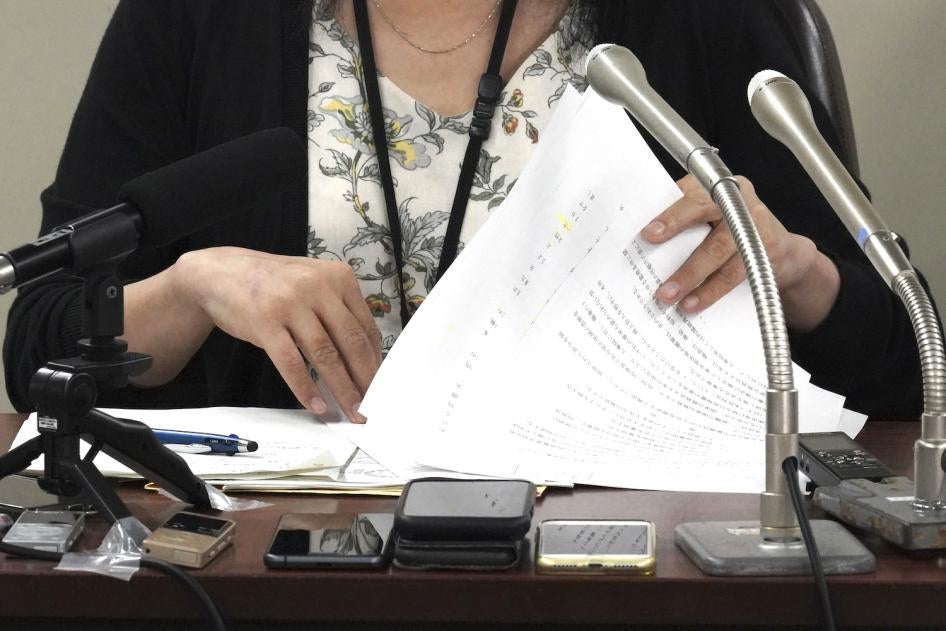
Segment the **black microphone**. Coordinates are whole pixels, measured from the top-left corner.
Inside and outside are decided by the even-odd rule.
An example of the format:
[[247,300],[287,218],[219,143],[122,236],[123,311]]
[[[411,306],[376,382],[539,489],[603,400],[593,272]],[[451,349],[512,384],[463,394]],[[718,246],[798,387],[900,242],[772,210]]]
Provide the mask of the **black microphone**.
[[124,185],[119,193],[119,204],[111,208],[95,211],[57,228],[32,242],[0,254],[0,293],[60,271],[80,271],[90,265],[93,260],[105,261],[118,254],[111,240],[127,242],[127,230],[137,232],[137,246],[152,247],[165,245],[243,211],[262,200],[286,191],[306,175],[306,151],[298,136],[288,128],[276,128],[261,131],[230,141],[140,176]]

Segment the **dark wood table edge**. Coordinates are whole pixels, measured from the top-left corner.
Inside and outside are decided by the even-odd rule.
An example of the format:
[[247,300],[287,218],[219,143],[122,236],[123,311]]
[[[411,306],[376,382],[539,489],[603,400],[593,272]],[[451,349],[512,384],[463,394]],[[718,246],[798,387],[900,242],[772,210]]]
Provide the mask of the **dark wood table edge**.
[[[757,579],[715,579],[701,576],[694,568],[668,576],[641,578],[534,576],[530,567],[519,573],[408,573],[396,571],[356,574],[259,571],[232,573],[212,567],[195,574],[230,620],[253,620],[432,623],[616,624],[673,625],[754,625],[770,623],[813,625],[819,620],[811,579],[800,577]],[[201,617],[186,593],[160,575],[144,570],[130,584],[91,575],[50,572],[47,565],[21,568],[19,572],[0,571],[0,593],[45,594],[46,611],[54,618],[66,611],[73,617],[91,619],[103,616],[102,607],[74,601],[55,603],[58,595],[79,592],[95,593],[94,601],[110,603],[108,617],[163,620],[171,610],[175,617],[189,619]],[[914,580],[911,564],[936,562],[909,560],[880,541],[870,541],[882,564],[895,563],[899,572],[882,580],[869,576],[836,577],[829,579],[839,622],[871,628],[905,625],[930,627],[945,626],[946,614],[938,615],[939,603],[946,603],[946,569],[941,580]],[[863,436],[865,446],[901,473],[907,473],[910,456],[903,451],[919,431],[917,425],[874,421]],[[38,600],[23,597],[0,604],[0,617],[36,616]],[[0,452],[5,451],[12,437],[8,427],[23,417],[0,414]],[[570,501],[606,491],[581,489],[571,494],[553,491],[544,502]],[[673,544],[664,537],[661,554],[674,554]],[[719,603],[743,602],[742,606],[722,611]],[[165,604],[158,608],[141,608],[142,600]],[[253,591],[266,597],[247,600],[247,593]],[[692,613],[704,611],[698,619]]]

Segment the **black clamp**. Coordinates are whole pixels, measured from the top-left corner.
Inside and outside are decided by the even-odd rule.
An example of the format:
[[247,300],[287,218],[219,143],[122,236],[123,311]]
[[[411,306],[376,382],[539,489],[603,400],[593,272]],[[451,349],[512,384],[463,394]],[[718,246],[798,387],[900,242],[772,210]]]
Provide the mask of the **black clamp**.
[[477,97],[473,110],[473,116],[470,124],[469,135],[484,140],[488,138],[491,128],[491,121],[502,92],[503,84],[502,77],[494,73],[484,73],[480,78]]

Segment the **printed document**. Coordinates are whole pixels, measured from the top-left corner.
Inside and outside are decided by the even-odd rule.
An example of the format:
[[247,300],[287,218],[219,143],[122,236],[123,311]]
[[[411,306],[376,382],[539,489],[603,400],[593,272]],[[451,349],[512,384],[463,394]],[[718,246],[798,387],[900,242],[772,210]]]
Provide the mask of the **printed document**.
[[[364,427],[341,423],[331,425],[385,466],[406,478],[419,465],[476,474],[635,488],[698,491],[757,492],[763,490],[766,373],[759,329],[749,290],[745,283],[700,315],[688,316],[654,301],[657,285],[679,267],[705,235],[709,227],[695,228],[658,247],[639,239],[640,229],[682,195],[623,112],[589,90],[582,96],[571,90],[564,95],[539,147],[509,196],[460,255],[413,318],[382,365],[360,409],[369,420]],[[808,384],[808,375],[797,369],[801,431],[832,431],[839,428],[843,399]],[[423,383],[421,396],[403,397],[404,392],[416,390]]]

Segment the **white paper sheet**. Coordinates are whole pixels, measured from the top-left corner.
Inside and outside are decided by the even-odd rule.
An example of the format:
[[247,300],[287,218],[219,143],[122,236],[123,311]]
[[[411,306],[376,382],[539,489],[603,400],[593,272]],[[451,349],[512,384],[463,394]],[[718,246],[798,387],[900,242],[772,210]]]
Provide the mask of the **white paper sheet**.
[[[383,364],[361,408],[370,421],[363,427],[332,426],[400,476],[420,464],[479,474],[549,479],[615,486],[674,490],[756,492],[763,488],[766,379],[758,325],[747,286],[741,286],[700,316],[689,317],[652,299],[658,283],[681,264],[708,231],[703,226],[655,247],[635,237],[643,226],[681,195],[621,110],[590,92],[566,92],[537,152],[510,195],[466,248],[421,307]],[[799,371],[801,431],[832,431],[838,427],[842,398],[813,389]],[[405,400],[406,391],[421,392]]]

